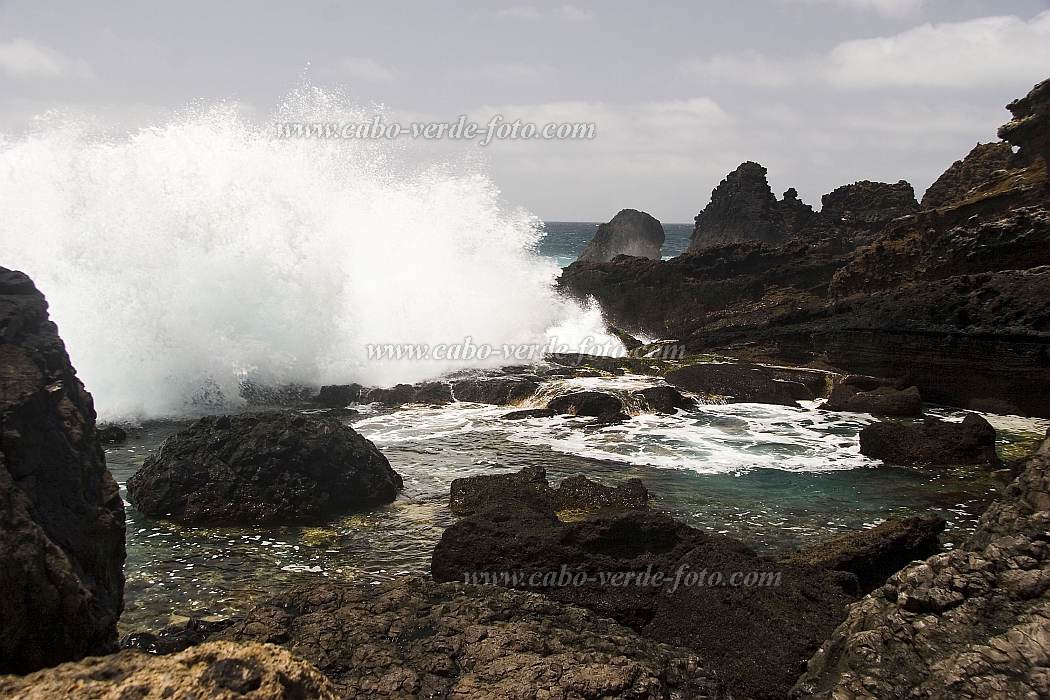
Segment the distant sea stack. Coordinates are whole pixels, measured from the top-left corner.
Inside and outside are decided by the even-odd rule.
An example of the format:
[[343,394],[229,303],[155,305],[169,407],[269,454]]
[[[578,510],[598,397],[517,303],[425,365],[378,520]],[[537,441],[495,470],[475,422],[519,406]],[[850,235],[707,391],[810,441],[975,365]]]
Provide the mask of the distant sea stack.
[[775,197],[767,181],[767,169],[758,163],[749,161],[743,163],[726,177],[712,192],[710,203],[695,218],[695,227],[691,238],[690,251],[718,244],[753,241],[772,243],[781,243],[788,238],[783,217]]
[[626,255],[654,260],[661,260],[661,249],[665,239],[665,233],[661,222],[647,213],[632,209],[623,209],[612,220],[599,226],[595,235],[580,255],[578,261],[607,262],[619,255]]

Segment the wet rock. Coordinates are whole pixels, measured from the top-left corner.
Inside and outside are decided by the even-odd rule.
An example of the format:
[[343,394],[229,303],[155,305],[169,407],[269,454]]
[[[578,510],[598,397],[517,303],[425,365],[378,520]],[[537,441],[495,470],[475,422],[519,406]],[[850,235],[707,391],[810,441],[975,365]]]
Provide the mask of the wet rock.
[[326,408],[343,408],[360,400],[363,387],[359,384],[351,384],[347,385],[327,385],[321,387],[315,401],[319,405]]
[[672,386],[659,385],[634,392],[634,397],[641,401],[645,410],[656,413],[673,414],[680,409],[688,410],[696,407],[696,401],[684,395]]
[[539,382],[532,378],[502,377],[474,378],[457,381],[452,383],[452,394],[456,401],[460,401],[496,405],[508,405],[520,403],[532,397],[539,389]]
[[870,697],[953,698],[972,700],[987,698],[1033,698],[1050,696],[1047,650],[1050,646],[1050,517],[1050,441],[1044,453],[1030,460],[1024,472],[982,517],[973,538],[958,549],[910,565],[889,579],[888,583],[852,606],[846,619],[808,663],[807,670],[793,690],[792,697],[825,699]]
[[[691,649],[722,677],[735,697],[781,698],[797,677],[802,662],[844,617],[846,604],[852,599],[841,587],[842,578],[832,572],[765,560],[737,540],[692,529],[665,515],[644,510],[599,513],[566,523],[541,508],[519,508],[514,494],[508,493],[489,509],[463,519],[446,529],[434,552],[431,567],[435,580],[460,582],[479,572],[491,572],[491,584],[542,592],[553,600],[585,607],[640,631],[645,637]],[[765,584],[740,585],[741,576],[769,576]]]
[[995,447],[996,432],[986,419],[977,414],[968,414],[961,423],[928,418],[920,424],[914,425],[891,421],[875,423],[864,427],[860,434],[860,449],[862,454],[895,465],[931,467],[955,465],[994,465],[998,463]]
[[888,520],[871,529],[851,532],[797,552],[785,558],[786,562],[847,572],[856,576],[861,592],[866,594],[885,583],[888,578],[913,561],[926,558],[940,551],[939,535],[946,525],[944,518],[936,515]]
[[1007,107],[1014,119],[999,129],[999,137],[1020,148],[1019,159],[1022,163],[1030,163],[1039,157],[1050,167],[1050,78],[1038,84],[1024,97],[1010,103]]
[[188,428],[168,438],[157,452],[151,454],[127,483],[129,500],[146,515],[188,522],[268,523],[317,520],[358,508],[392,502],[403,485],[401,479],[378,449],[355,431],[334,418],[288,413],[258,413],[202,418]]
[[333,683],[341,698],[535,698],[539,688],[553,698],[605,699],[728,698],[716,675],[694,654],[645,639],[625,627],[580,608],[562,605],[542,596],[490,586],[467,586],[460,583],[439,584],[411,576],[377,587],[357,587],[331,582],[297,590],[256,608],[241,622],[220,633],[221,637],[241,641],[272,641],[282,644],[319,668]]
[[540,409],[526,409],[509,412],[500,417],[502,420],[515,421],[536,418],[551,418],[558,414],[553,410],[546,408]]
[[142,631],[129,633],[120,640],[120,648],[142,651],[147,653],[164,655],[176,653],[205,642],[210,637],[230,626],[235,621],[231,618],[216,616],[183,618],[178,622],[167,625],[158,632]]
[[578,260],[603,262],[608,261],[620,255],[625,255],[656,260],[661,259],[661,250],[665,237],[665,233],[661,223],[649,214],[632,209],[623,209],[612,220],[599,226],[594,237],[587,245],[579,256]]
[[620,341],[628,352],[632,352],[637,350],[645,345],[642,341],[636,338],[627,332],[615,326],[609,325],[606,330]]
[[453,402],[452,389],[448,383],[442,382],[425,382],[414,385],[399,384],[392,388],[381,388],[367,389],[362,392],[362,402],[375,402],[390,406],[396,406],[415,403],[433,405],[443,405]]
[[470,515],[494,508],[498,510],[509,508],[516,510],[526,509],[549,517],[562,510],[587,511],[644,509],[648,507],[649,494],[639,479],[632,479],[623,484],[613,487],[603,485],[581,476],[570,477],[562,481],[556,489],[549,486],[544,468],[539,467],[527,467],[518,472],[453,479],[450,494],[450,510],[457,515]]
[[902,180],[894,184],[868,181],[863,181],[840,187],[822,197],[822,215],[851,224],[874,226],[884,225],[897,218],[918,212],[919,208],[912,186],[907,182]]
[[903,388],[896,382],[858,375],[849,375],[836,384],[828,400],[822,407],[827,410],[863,413],[886,416],[920,416],[923,410],[922,399],[918,389],[913,386]]
[[789,406],[795,406],[798,399],[813,397],[806,387],[799,383],[774,379],[769,371],[757,366],[742,365],[726,363],[703,363],[683,367],[666,373],[664,377],[667,382],[684,390],[704,395],[721,397],[731,403],[765,403]]
[[68,663],[23,677],[0,677],[0,696],[28,700],[50,700],[63,697],[87,700],[106,700],[113,699],[160,700],[166,698],[213,698],[217,700],[233,700],[248,697],[261,700],[337,699],[335,688],[317,669],[275,646],[250,643],[213,642],[170,656],[155,656],[133,651],[125,651],[109,656],[88,658],[76,663]]
[[548,402],[547,408],[558,414],[562,414],[589,417],[609,418],[623,416],[625,415],[624,406],[621,399],[611,394],[597,391],[579,391],[556,397]]
[[712,192],[710,203],[697,215],[690,245],[690,251],[721,244],[753,241],[769,243],[783,242],[788,237],[782,214],[766,178],[767,169],[757,163],[748,161],[742,164],[725,178]]
[[922,208],[927,209],[942,207],[963,201],[975,188],[988,182],[1000,171],[1010,168],[1013,153],[1009,144],[1001,142],[984,144],[978,143],[964,159],[957,161],[944,172],[930,187],[924,195],[921,204]]
[[128,436],[126,430],[117,425],[99,425],[96,429],[99,441],[104,444],[120,444],[126,442]]
[[0,673],[25,673],[92,654],[108,653],[117,646],[116,622],[122,610],[125,516],[117,485],[107,469],[96,426],[92,398],[76,376],[56,327],[48,318],[46,300],[25,274],[0,268],[0,560]]

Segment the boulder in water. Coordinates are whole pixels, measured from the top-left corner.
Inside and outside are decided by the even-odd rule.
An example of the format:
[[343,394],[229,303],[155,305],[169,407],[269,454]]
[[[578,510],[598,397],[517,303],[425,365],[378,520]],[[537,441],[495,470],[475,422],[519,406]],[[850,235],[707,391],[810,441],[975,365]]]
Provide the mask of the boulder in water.
[[679,368],[665,374],[665,380],[675,386],[694,393],[721,398],[730,403],[764,403],[791,406],[795,406],[798,399],[814,397],[803,383],[775,379],[770,372],[762,367],[727,363],[700,363]]
[[321,387],[315,401],[319,405],[326,408],[343,408],[360,400],[363,387],[358,383],[346,385],[327,385]]
[[962,422],[950,422],[928,417],[922,424],[913,425],[892,421],[879,422],[864,427],[860,434],[860,449],[862,454],[895,465],[932,467],[954,465],[994,465],[998,463],[996,451],[996,430],[979,414],[968,414]]
[[369,441],[334,418],[288,413],[254,413],[240,415],[202,418],[188,428],[168,438],[127,482],[129,500],[146,515],[186,522],[256,523],[314,521],[355,509],[392,502],[402,487],[402,480],[379,450]]
[[485,377],[460,380],[452,383],[452,393],[455,400],[460,401],[496,405],[517,404],[533,396],[539,389],[539,382],[530,377]]
[[886,416],[917,416],[922,414],[923,406],[921,396],[917,387],[911,386],[901,388],[898,383],[857,375],[849,375],[836,384],[828,400],[822,407],[828,410],[864,413]]
[[117,484],[107,470],[96,427],[92,398],[77,378],[55,324],[49,321],[44,297],[25,274],[0,268],[0,560],[0,673],[25,673],[89,655],[106,653],[116,648],[117,621],[123,607],[125,544],[125,515]]
[[689,410],[696,407],[696,401],[684,395],[673,386],[661,385],[646,388],[633,393],[634,397],[640,400],[646,410],[656,413],[667,414],[672,414],[681,409]]
[[559,414],[611,419],[625,416],[623,401],[614,395],[598,391],[580,391],[558,396],[548,402],[547,408]]
[[594,237],[583,250],[578,259],[583,261],[606,262],[620,255],[625,255],[656,260],[661,258],[661,250],[665,237],[665,233],[661,223],[649,214],[632,209],[623,209],[612,220],[599,226]]
[[392,388],[377,388],[364,390],[361,395],[361,400],[365,402],[375,402],[390,406],[396,406],[415,403],[433,405],[443,405],[453,402],[452,388],[447,382],[425,382],[413,385],[407,384],[398,384]]

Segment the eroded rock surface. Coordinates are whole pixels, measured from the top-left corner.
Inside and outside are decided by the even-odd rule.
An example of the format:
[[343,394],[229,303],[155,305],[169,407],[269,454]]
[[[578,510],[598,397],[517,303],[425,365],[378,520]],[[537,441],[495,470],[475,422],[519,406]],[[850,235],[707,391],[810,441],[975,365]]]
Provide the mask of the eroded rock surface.
[[75,374],[55,325],[48,318],[46,301],[26,275],[0,268],[0,560],[0,673],[23,673],[116,648],[116,623],[123,606],[124,509],[116,484],[107,469],[97,433],[92,399]]
[[632,209],[623,209],[608,222],[599,225],[595,235],[580,254],[578,260],[604,262],[608,261],[619,255],[625,255],[656,260],[661,259],[661,250],[665,237],[665,233],[661,223],[649,214]]
[[953,163],[930,187],[924,195],[921,204],[924,209],[938,208],[963,201],[975,188],[988,182],[996,173],[1010,168],[1013,154],[1010,144],[1003,142],[994,142],[985,144],[978,143],[966,157]]
[[883,225],[899,217],[914,213],[919,209],[912,186],[907,182],[902,180],[894,184],[868,181],[862,181],[842,186],[823,196],[821,213],[826,217],[840,220],[846,223],[867,226],[876,226]]
[[923,406],[921,395],[915,386],[901,387],[899,382],[893,382],[860,375],[849,375],[836,384],[828,400],[822,407],[828,410],[866,413],[885,416],[917,416],[922,414]]
[[742,164],[725,178],[712,192],[710,203],[697,216],[689,250],[698,250],[712,245],[739,242],[759,242],[774,243],[786,240],[787,235],[782,214],[766,178],[767,169],[757,163],[748,161]]
[[273,645],[252,643],[210,642],[170,656],[157,656],[131,651],[69,663],[22,677],[0,677],[0,696],[14,700],[55,700],[59,698],[76,698],[80,700],[152,700],[204,698],[219,700],[307,700],[337,700],[336,688],[314,667]]
[[995,429],[979,414],[968,414],[962,422],[951,422],[929,417],[919,424],[910,424],[892,421],[879,422],[864,427],[860,433],[860,449],[862,454],[895,465],[932,467],[954,465],[995,465],[998,461],[995,445],[996,439]]

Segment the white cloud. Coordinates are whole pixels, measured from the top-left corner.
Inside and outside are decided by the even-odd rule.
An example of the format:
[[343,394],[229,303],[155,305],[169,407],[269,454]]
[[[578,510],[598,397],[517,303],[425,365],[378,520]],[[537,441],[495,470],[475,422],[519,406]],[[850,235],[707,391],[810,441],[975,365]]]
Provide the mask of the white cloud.
[[926,0],[787,0],[796,4],[808,4],[812,5],[823,4],[831,4],[850,9],[873,11],[889,17],[904,17],[917,15],[926,3]]
[[824,54],[790,58],[771,57],[754,51],[687,61],[678,66],[683,75],[705,82],[770,87],[783,87],[807,84],[828,85],[844,89],[923,87],[961,88],[994,87],[1006,84],[1030,84],[1042,79],[1050,69],[1050,10],[1027,21],[1014,16],[986,17],[956,23],[924,24],[891,36],[845,41]]
[[355,57],[344,59],[340,65],[342,73],[350,78],[367,82],[382,83],[394,81],[398,75],[396,71],[380,64],[371,58]]
[[87,79],[92,77],[91,69],[82,61],[71,59],[57,51],[23,38],[16,38],[6,42],[0,42],[0,72],[16,79],[59,79],[76,78]]
[[537,20],[548,18],[566,21],[586,21],[593,18],[592,12],[568,4],[551,9],[541,9],[534,6],[517,6],[503,9],[497,12],[497,16],[514,19],[525,20]]

